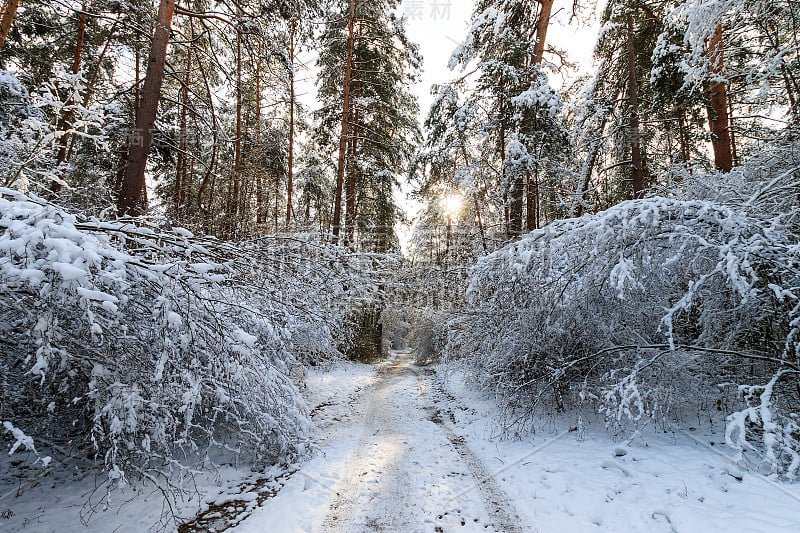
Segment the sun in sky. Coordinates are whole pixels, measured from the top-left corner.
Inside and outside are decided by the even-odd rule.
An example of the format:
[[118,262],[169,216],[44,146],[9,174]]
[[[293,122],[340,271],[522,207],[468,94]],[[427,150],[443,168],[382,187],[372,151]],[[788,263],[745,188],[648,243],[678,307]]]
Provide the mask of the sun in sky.
[[441,206],[445,215],[449,218],[457,218],[463,207],[463,195],[456,193],[449,193],[441,200]]

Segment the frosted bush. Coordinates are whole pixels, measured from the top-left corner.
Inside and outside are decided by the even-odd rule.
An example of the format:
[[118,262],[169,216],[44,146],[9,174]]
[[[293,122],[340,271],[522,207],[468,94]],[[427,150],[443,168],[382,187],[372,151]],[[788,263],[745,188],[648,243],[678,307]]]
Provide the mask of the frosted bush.
[[415,353],[417,365],[426,365],[438,361],[447,342],[448,332],[448,321],[452,315],[447,312],[435,310],[431,308],[423,308],[415,311],[412,316],[412,326],[410,340]]
[[[82,74],[70,74],[58,69],[52,78],[36,90],[30,93],[14,74],[0,69],[0,187],[12,188],[23,191],[49,189],[53,183],[69,188],[62,178],[63,171],[55,164],[56,146],[60,138],[66,133],[91,141],[98,151],[110,151],[107,142],[109,134],[120,127],[124,120],[119,115],[119,109],[97,105],[87,107],[82,104],[80,94],[86,90],[87,81]],[[57,131],[58,116],[71,115],[69,130]]]
[[759,429],[746,433],[742,414],[731,413],[729,439],[735,447],[753,446],[756,439],[770,465],[792,477],[798,470],[797,452],[800,448],[797,421],[800,328],[800,255],[796,235],[786,230],[779,217],[760,217],[755,209],[735,209],[709,201],[687,201],[671,198],[653,198],[626,202],[599,214],[556,222],[478,261],[467,294],[468,307],[452,330],[446,353],[450,359],[458,359],[476,381],[507,399],[512,420],[527,421],[538,404],[565,408],[582,402],[600,407],[610,424],[627,420],[662,420],[688,407],[727,406],[737,388],[725,397],[721,384],[740,384],[749,407],[745,416]]
[[186,230],[142,221],[134,223],[81,219],[38,198],[0,188],[0,364],[3,376],[0,420],[12,423],[38,444],[70,446],[104,464],[113,483],[121,483],[132,473],[147,474],[154,467],[185,467],[204,461],[215,449],[256,462],[290,461],[307,453],[311,424],[291,368],[315,358],[339,356],[338,334],[347,339],[348,318],[356,306],[372,301],[385,281],[376,279],[390,270],[381,258],[347,253],[336,247],[288,239],[231,244],[194,236]]

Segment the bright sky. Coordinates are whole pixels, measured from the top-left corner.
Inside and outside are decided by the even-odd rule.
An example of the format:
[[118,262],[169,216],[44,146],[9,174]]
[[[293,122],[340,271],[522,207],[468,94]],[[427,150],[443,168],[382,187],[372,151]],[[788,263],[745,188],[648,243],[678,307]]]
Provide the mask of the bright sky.
[[423,61],[422,82],[414,89],[420,100],[420,105],[423,121],[431,103],[430,87],[434,84],[448,81],[454,75],[447,67],[451,54],[457,45],[463,41],[469,26],[469,20],[473,8],[471,0],[404,0],[400,11],[408,17],[408,31],[410,39],[420,45]]
[[[409,37],[420,46],[424,62],[424,70],[421,83],[415,88],[420,100],[423,119],[431,102],[430,89],[431,85],[448,81],[454,75],[447,67],[452,50],[465,39],[474,5],[473,0],[404,0],[399,11],[407,16]],[[554,8],[555,21],[551,26],[548,35],[548,42],[556,47],[567,51],[570,61],[577,63],[581,73],[590,70],[594,43],[597,32],[596,28],[569,22],[572,6],[572,0],[556,0]],[[551,80],[554,87],[563,86],[563,80],[557,77]]]
[[[474,6],[473,0],[403,0],[400,10],[408,19],[408,31],[410,39],[419,44],[424,60],[422,78],[415,90],[420,102],[421,115],[420,122],[424,121],[432,100],[430,89],[433,84],[446,82],[458,75],[446,68],[452,52],[465,38]],[[549,43],[568,52],[569,60],[578,64],[578,72],[571,74],[570,78],[590,70],[594,43],[597,33],[596,26],[579,25],[576,20],[569,24],[573,0],[556,0],[554,7],[555,20],[548,33]],[[420,212],[422,205],[407,197],[409,191],[407,185],[397,199],[412,220]],[[402,249],[407,252],[412,231],[411,227],[398,228]],[[552,87],[559,88],[568,80],[558,76],[551,76]],[[584,18],[591,13],[583,13]]]
[[[432,85],[446,82],[458,75],[447,68],[450,56],[457,45],[464,41],[474,7],[474,0],[403,0],[399,11],[409,19],[407,28],[410,39],[419,44],[424,62],[421,82],[413,89],[419,99],[421,112],[420,123],[424,122],[432,100],[430,89]],[[548,42],[556,47],[567,51],[570,61],[577,63],[580,74],[590,70],[593,49],[598,27],[569,21],[573,4],[572,0],[555,0],[554,19],[548,33]],[[302,100],[313,110],[316,91],[313,86],[315,54],[310,52],[303,59],[311,68],[305,83],[301,83]],[[420,211],[422,205],[408,198],[410,188],[405,184],[402,192],[398,192],[396,199],[412,220]],[[411,227],[398,228],[402,246],[406,251],[411,235]],[[563,86],[566,80],[559,76],[551,76],[551,85],[556,88]],[[589,11],[580,15],[586,19],[592,15]],[[579,73],[572,73],[568,78],[572,78]]]

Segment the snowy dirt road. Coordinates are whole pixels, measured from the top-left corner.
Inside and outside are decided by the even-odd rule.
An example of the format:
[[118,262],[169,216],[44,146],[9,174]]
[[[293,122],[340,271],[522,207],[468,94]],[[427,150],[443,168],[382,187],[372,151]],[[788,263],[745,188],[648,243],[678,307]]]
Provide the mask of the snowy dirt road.
[[325,410],[330,421],[320,445],[321,456],[307,464],[279,494],[235,530],[241,532],[275,531],[370,532],[380,531],[403,532],[495,531],[510,532],[534,531],[522,522],[508,496],[495,482],[483,462],[474,455],[463,439],[455,434],[431,399],[430,388],[436,386],[432,375],[413,366],[413,356],[406,352],[395,352],[389,360],[379,366],[371,384],[350,397],[343,407],[341,398],[323,402],[315,413],[315,418],[325,418]]
[[[180,508],[179,533],[209,532],[222,533],[414,532],[665,533],[795,533],[800,531],[800,485],[773,481],[757,472],[758,463],[741,464],[723,444],[725,426],[719,423],[673,431],[647,426],[631,435],[619,436],[602,429],[599,419],[575,432],[570,418],[540,420],[534,433],[504,438],[498,424],[504,419],[494,399],[470,386],[469,381],[457,371],[414,367],[411,353],[394,353],[388,361],[376,366],[346,362],[310,369],[304,394],[318,430],[313,458],[289,468],[277,465],[265,471],[252,471],[245,466],[227,465],[195,477]],[[160,490],[140,485],[105,496],[90,476],[59,485],[55,480],[21,490],[9,486],[0,521],[0,531],[46,533],[117,533],[123,531],[173,531]]]
[[624,439],[599,429],[574,430],[570,420],[542,422],[538,433],[507,439],[498,437],[497,421],[502,417],[494,401],[471,388],[459,375],[414,367],[412,353],[394,353],[389,360],[375,367],[344,362],[330,370],[311,370],[305,394],[320,432],[315,456],[294,473],[276,494],[257,507],[247,519],[227,531],[238,533],[415,532],[666,533],[765,533],[794,533],[800,530],[800,487],[771,481],[761,475],[740,470],[719,442],[724,426],[674,433],[651,427]]

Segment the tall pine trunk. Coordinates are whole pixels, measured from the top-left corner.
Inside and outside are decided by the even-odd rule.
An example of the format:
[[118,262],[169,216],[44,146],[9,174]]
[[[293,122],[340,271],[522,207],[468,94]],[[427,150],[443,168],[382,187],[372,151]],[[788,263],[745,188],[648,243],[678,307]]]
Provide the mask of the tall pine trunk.
[[256,199],[256,223],[259,228],[265,223],[263,212],[264,183],[261,170],[262,166],[262,130],[261,126],[262,118],[262,112],[261,63],[263,50],[261,44],[259,44],[258,57],[256,61],[255,92],[255,120],[256,168],[255,177]]
[[179,125],[179,148],[177,156],[177,162],[175,186],[173,193],[174,208],[176,215],[180,215],[184,204],[185,192],[188,188],[187,179],[187,170],[188,164],[187,151],[188,147],[187,138],[187,129],[188,115],[190,74],[192,66],[191,46],[187,50],[185,77],[181,91],[180,103],[181,107]]
[[[87,5],[84,1],[79,16],[73,61],[71,73],[76,76],[80,71],[86,26],[88,17],[87,12]],[[68,108],[59,118],[57,127],[58,131],[64,131],[58,141],[59,148],[57,152],[56,163],[59,166],[66,161],[70,135],[66,130],[70,127],[74,114],[72,110]],[[61,188],[62,180],[59,178],[53,180],[50,187],[53,192],[58,192]],[[75,104],[75,96],[71,95],[71,105]],[[87,87],[87,94],[89,90]]]
[[546,43],[546,38],[551,16],[554,0],[539,0],[541,7],[536,26],[536,38],[537,40],[534,46],[534,63],[539,64],[543,61],[543,57]]
[[509,221],[508,232],[510,237],[516,237],[522,234],[525,191],[525,175],[519,172],[511,181],[510,185],[509,216]]
[[589,201],[589,191],[591,183],[591,178],[601,150],[603,137],[608,119],[608,114],[604,113],[597,132],[597,137],[591,143],[588,156],[581,172],[581,178],[580,189],[577,194],[579,199],[575,215],[578,217],[583,216],[585,208]]
[[[216,110],[213,101],[213,97],[210,84],[203,65],[201,57],[198,57],[196,62],[206,90],[206,94],[211,115],[213,140],[212,147],[211,160],[208,165],[205,173],[198,188],[196,203],[197,207],[205,213],[208,206],[203,204],[203,200],[205,193],[210,185],[213,190],[214,172],[217,158],[219,130]],[[208,196],[213,197],[213,195]]]
[[727,101],[728,105],[729,117],[729,127],[728,129],[730,137],[731,145],[732,159],[732,163],[734,167],[739,166],[739,158],[737,149],[736,138],[734,132],[734,110],[733,101],[729,94]]
[[279,209],[280,187],[280,175],[276,173],[275,177],[274,186],[274,206],[273,213],[274,233],[277,235],[279,232]]
[[[104,46],[97,59],[97,63],[89,80],[83,100],[83,107],[87,108],[93,95],[93,90],[101,69],[103,61],[108,51],[112,41],[112,38],[119,24],[119,17],[111,27],[106,38]],[[66,155],[66,161],[70,161],[75,148],[76,140],[76,136],[72,135],[68,151]]]
[[118,211],[120,216],[136,216],[142,213],[145,207],[146,190],[145,175],[148,151],[152,143],[153,134],[165,69],[166,55],[175,8],[175,0],[161,0],[149,55],[147,72],[140,106],[138,110],[135,128],[135,135],[131,139],[128,159],[124,178],[118,201]]
[[[538,177],[535,184],[529,171],[515,177],[510,186],[511,192],[510,205],[508,211],[508,234],[512,237],[517,237],[522,233],[524,217],[525,227],[531,231],[538,223],[539,198]],[[540,8],[535,28],[536,41],[533,50],[533,63],[538,66],[542,63],[546,46],[546,40],[550,22],[554,0],[539,0]]]
[[535,174],[530,171],[526,171],[526,185],[527,189],[526,198],[526,203],[527,207],[526,214],[526,228],[529,232],[539,228],[539,198],[538,175],[538,169]]
[[1,19],[0,20],[0,51],[2,50],[9,34],[18,8],[22,0],[8,0]]
[[628,34],[626,43],[628,64],[628,85],[629,127],[628,132],[631,155],[632,182],[634,198],[641,198],[644,193],[644,175],[639,117],[639,87],[637,73],[637,53],[634,39],[635,35],[632,15],[628,14],[627,19],[627,28]]
[[[503,216],[504,230],[507,237],[511,237],[511,223],[510,194],[512,191],[512,185],[508,178],[508,174],[505,162],[506,156],[506,124],[504,120],[501,120],[499,126],[498,152],[501,158],[501,182],[503,185]],[[500,114],[501,117],[505,117],[507,112],[505,107],[501,103]]]
[[[357,192],[357,178],[358,168],[357,164],[358,150],[359,120],[359,113],[358,109],[354,107],[351,112],[350,129],[350,145],[346,176],[345,177],[345,236],[347,244],[351,246],[354,242],[355,236],[355,227],[357,215],[357,204],[356,200]],[[352,93],[357,99],[359,90],[357,82],[352,89]]]
[[242,154],[242,110],[243,106],[242,89],[242,32],[237,28],[236,45],[236,114],[234,150],[234,163],[228,210],[229,221],[233,227],[237,218],[239,207],[240,186]]
[[333,243],[338,242],[341,226],[342,204],[342,194],[345,172],[349,114],[350,110],[350,95],[352,75],[354,42],[355,8],[355,0],[350,0],[350,10],[348,26],[348,39],[345,71],[342,118],[336,181],[334,197],[334,209],[332,225]]
[[676,107],[675,112],[678,118],[679,138],[682,163],[687,164],[691,156],[689,144],[689,135],[687,129],[687,123],[685,110],[681,107]]
[[718,79],[723,75],[724,66],[722,25],[718,25],[708,45],[710,74],[712,78],[709,88],[709,101],[708,112],[712,146],[714,155],[715,167],[722,172],[730,172],[733,167],[733,158],[729,125],[729,115],[727,91],[726,84]]
[[[525,201],[526,197],[525,193],[526,177],[522,172],[516,170],[514,175],[509,175],[505,167],[506,149],[504,128],[500,127],[503,132],[504,181],[507,180],[509,197],[507,202],[508,222],[507,233],[510,238],[514,238],[522,235]],[[508,109],[503,109],[502,115],[507,117]],[[522,131],[526,130],[530,131],[530,127],[526,127],[523,122]]]
[[787,95],[792,113],[795,119],[800,118],[800,102],[798,102],[798,98],[800,95],[800,86],[794,74],[788,69],[786,67],[785,63],[782,63],[780,68],[783,77]]
[[[476,213],[476,219],[481,239],[482,246],[484,253],[488,253],[488,250],[480,205],[476,191],[473,195],[474,206]],[[466,146],[466,140],[463,132],[458,126],[458,122],[456,122],[459,134],[459,142],[461,146],[461,149],[465,164],[468,168],[470,165],[470,160]]]
[[[87,4],[84,2],[79,18],[72,68],[72,72],[75,76],[80,72],[85,33],[88,18],[87,9]],[[67,157],[67,152],[70,134],[66,131],[61,137],[59,141],[59,149],[57,155],[57,165],[63,163]],[[59,126],[59,131],[64,131],[69,125],[74,114],[68,109],[61,118]],[[54,186],[56,191],[59,187],[57,182]],[[87,92],[91,89],[87,88]]]
[[292,68],[290,75],[290,99],[289,136],[287,186],[287,198],[286,221],[287,230],[291,222],[292,217],[294,169],[294,148],[295,126],[295,77],[294,73],[295,57],[295,53],[296,21],[293,19],[291,23],[290,44],[290,64]]

